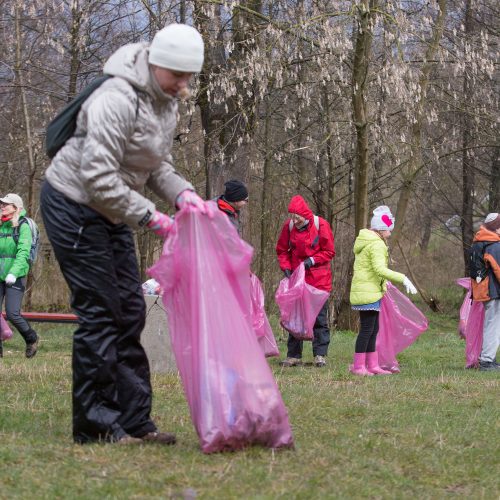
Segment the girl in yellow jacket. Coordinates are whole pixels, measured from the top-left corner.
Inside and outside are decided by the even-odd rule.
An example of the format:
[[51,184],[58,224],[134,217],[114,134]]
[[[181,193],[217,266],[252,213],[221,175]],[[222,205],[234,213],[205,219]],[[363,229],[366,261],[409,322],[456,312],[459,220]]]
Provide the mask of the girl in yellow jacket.
[[376,348],[376,341],[379,325],[379,315],[381,300],[386,291],[386,281],[404,284],[407,293],[418,293],[409,279],[403,274],[388,269],[389,254],[386,242],[394,228],[394,218],[388,206],[379,206],[374,210],[369,229],[362,229],[357,238],[354,245],[355,260],[353,277],[351,286],[350,301],[354,310],[358,310],[360,315],[360,330],[356,341],[354,359],[353,363],[350,367],[350,372],[356,375],[367,376],[378,374],[391,374],[379,366]]

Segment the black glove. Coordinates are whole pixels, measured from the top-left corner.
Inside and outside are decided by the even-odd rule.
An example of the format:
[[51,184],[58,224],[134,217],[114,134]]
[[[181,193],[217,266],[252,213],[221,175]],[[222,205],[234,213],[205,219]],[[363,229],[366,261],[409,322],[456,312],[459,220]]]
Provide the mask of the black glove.
[[292,271],[290,269],[286,269],[283,271],[286,278],[290,278],[291,277]]
[[313,266],[313,264],[312,260],[308,257],[308,258],[304,260],[304,265],[306,270]]

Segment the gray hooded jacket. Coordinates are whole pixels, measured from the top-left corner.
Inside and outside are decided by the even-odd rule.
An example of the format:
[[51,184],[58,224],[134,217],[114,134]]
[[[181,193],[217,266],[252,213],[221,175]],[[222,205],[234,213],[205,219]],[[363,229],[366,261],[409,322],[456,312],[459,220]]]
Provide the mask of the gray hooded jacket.
[[173,205],[178,194],[186,189],[193,189],[192,185],[177,173],[172,164],[171,150],[177,119],[177,103],[175,99],[161,90],[150,70],[148,63],[148,44],[139,43],[123,46],[113,54],[104,66],[104,74],[116,76],[107,80],[85,101],[77,118],[77,128],[75,134],[54,157],[46,172],[47,181],[57,190],[76,202],[90,206],[114,222],[124,222],[134,227],[142,226],[149,221],[155,210],[154,203],[138,193],[146,185],[159,196]]

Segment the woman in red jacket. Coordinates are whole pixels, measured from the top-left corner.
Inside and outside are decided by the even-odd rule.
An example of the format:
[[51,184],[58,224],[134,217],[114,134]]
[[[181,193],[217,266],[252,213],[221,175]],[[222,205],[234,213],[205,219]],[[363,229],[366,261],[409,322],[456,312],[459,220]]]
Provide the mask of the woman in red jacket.
[[[305,279],[307,283],[319,289],[331,292],[332,285],[331,261],[335,255],[334,240],[330,225],[327,221],[320,217],[315,216],[304,199],[300,195],[296,195],[291,200],[288,207],[290,217],[283,226],[276,246],[276,250],[280,267],[287,278],[303,261],[306,269]],[[330,336],[327,313],[328,309],[327,301],[317,316],[314,328],[313,351],[315,365],[319,367],[325,366]],[[290,368],[301,364],[303,342],[289,334],[287,358],[280,364]]]

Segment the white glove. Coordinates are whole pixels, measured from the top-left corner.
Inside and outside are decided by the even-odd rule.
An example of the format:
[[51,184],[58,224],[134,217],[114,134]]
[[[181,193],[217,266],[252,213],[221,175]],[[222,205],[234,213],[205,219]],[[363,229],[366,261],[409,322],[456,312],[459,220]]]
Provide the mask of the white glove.
[[406,290],[406,293],[411,294],[417,294],[418,292],[414,285],[413,284],[409,279],[409,278],[405,276],[403,283],[404,286]]
[[12,274],[8,274],[5,279],[5,283],[8,285],[11,285],[15,283],[17,278]]

